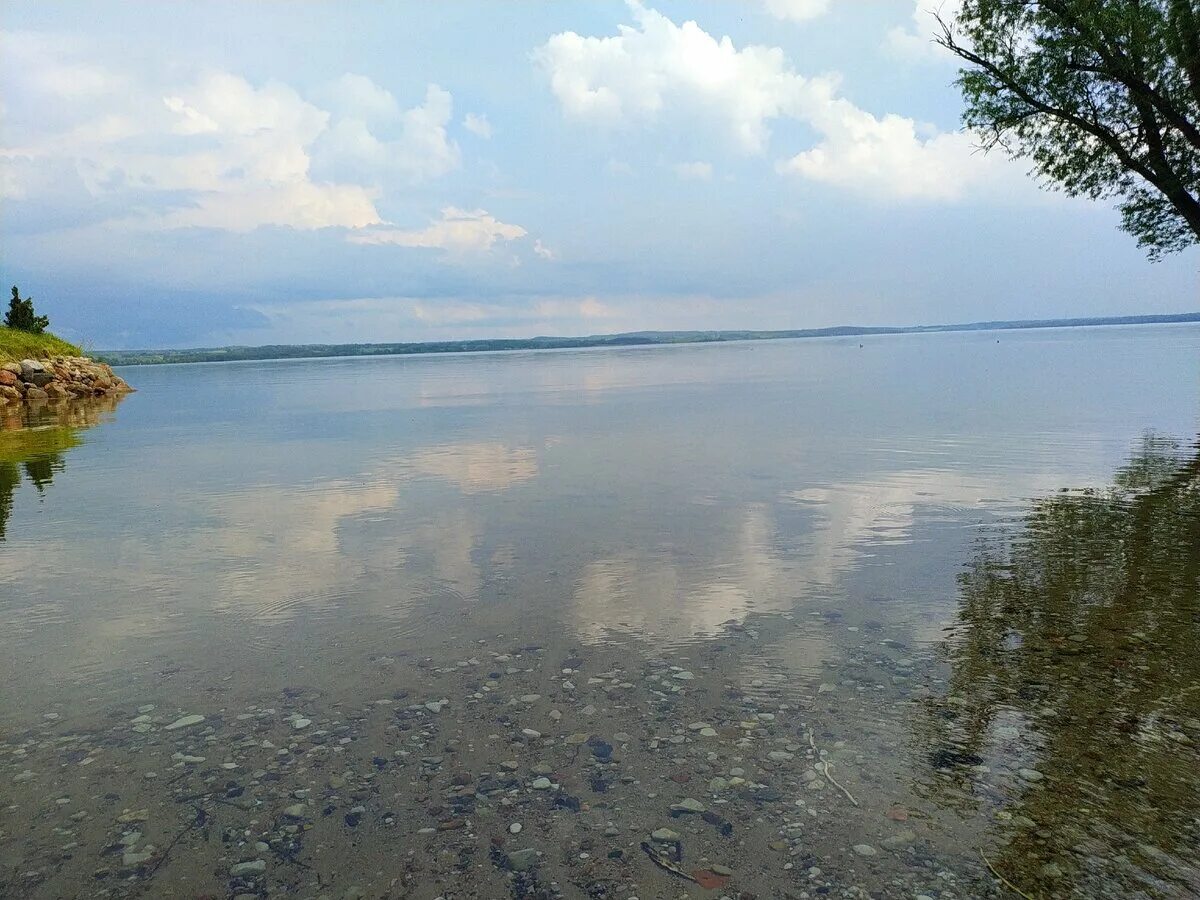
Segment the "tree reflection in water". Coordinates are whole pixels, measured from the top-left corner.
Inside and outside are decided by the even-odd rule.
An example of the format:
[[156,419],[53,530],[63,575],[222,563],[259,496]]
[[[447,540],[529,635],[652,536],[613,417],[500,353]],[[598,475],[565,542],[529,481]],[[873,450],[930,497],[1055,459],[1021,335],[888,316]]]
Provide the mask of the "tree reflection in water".
[[13,509],[15,495],[24,474],[25,478],[41,495],[65,466],[64,459],[67,452],[83,442],[79,432],[103,422],[122,398],[118,397],[106,397],[58,404],[23,404],[0,408],[0,541],[4,541]]
[[1200,502],[1200,451],[1150,434],[1107,491],[1063,492],[1036,502],[1017,535],[985,543],[960,579],[959,629],[949,645],[952,668],[946,696],[935,702],[930,719],[934,793],[939,801],[977,808],[994,817],[998,844],[989,854],[995,868],[1032,896],[1083,894],[1174,896],[1200,890]]

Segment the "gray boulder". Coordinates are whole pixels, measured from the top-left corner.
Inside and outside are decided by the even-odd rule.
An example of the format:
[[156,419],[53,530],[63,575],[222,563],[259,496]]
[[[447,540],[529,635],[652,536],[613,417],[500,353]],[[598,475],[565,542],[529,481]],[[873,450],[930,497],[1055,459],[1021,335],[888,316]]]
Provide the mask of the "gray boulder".
[[510,852],[504,856],[504,864],[510,871],[519,872],[523,872],[535,867],[538,863],[538,851],[534,848],[529,848]]

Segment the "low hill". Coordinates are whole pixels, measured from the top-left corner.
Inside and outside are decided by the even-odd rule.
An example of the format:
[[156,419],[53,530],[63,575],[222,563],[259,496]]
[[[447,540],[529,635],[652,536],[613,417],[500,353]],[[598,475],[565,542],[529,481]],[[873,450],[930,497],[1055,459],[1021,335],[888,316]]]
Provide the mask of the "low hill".
[[49,333],[35,334],[11,328],[0,326],[0,363],[11,362],[18,362],[23,359],[39,359],[58,355],[77,357],[83,355],[82,350],[78,347]]

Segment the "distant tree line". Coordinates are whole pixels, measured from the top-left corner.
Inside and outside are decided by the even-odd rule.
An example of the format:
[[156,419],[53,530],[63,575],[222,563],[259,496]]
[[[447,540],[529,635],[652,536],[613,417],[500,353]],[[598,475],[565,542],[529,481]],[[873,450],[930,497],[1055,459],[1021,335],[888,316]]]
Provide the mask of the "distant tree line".
[[229,361],[509,351],[525,351],[681,344],[717,343],[736,341],[853,337],[952,332],[1122,325],[1191,323],[1200,322],[1200,312],[1112,317],[1087,317],[1047,320],[1001,321],[941,325],[860,327],[848,326],[778,331],[643,332],[579,337],[558,337],[546,336],[523,339],[484,339],[415,343],[271,345],[252,347],[240,346],[213,348],[103,351],[95,356],[110,365],[137,365]]

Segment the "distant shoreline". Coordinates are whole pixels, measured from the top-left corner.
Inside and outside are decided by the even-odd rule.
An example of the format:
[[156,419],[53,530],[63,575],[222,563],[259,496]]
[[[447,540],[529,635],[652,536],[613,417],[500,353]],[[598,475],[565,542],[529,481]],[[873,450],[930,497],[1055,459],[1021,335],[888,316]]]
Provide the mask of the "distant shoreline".
[[1177,314],[979,322],[959,324],[904,326],[836,326],[824,328],[764,331],[648,331],[578,337],[537,337],[522,339],[481,339],[429,342],[237,346],[217,348],[100,351],[92,356],[113,366],[124,366],[208,362],[464,353],[512,350],[539,350],[711,343],[742,341],[983,331],[1022,330],[1047,328],[1158,324],[1200,323],[1200,312]]

